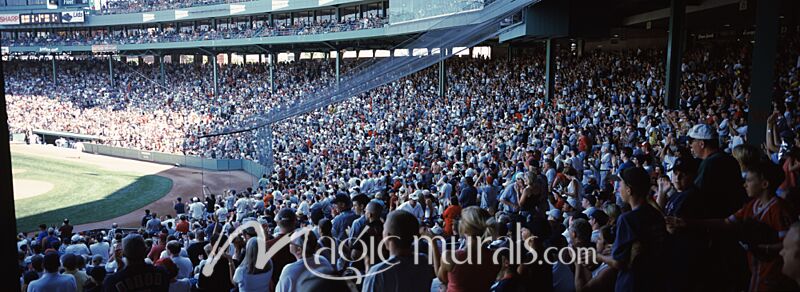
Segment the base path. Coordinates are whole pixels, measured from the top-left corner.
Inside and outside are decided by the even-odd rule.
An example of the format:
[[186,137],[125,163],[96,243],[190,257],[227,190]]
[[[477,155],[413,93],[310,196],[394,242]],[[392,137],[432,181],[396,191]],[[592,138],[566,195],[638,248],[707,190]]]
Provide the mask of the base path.
[[11,152],[42,156],[50,158],[63,159],[73,162],[86,163],[117,171],[128,171],[145,175],[152,174],[170,178],[174,183],[167,195],[131,213],[108,220],[75,226],[75,232],[100,228],[110,228],[112,223],[118,223],[119,227],[130,228],[140,228],[141,219],[144,215],[144,210],[148,209],[157,214],[161,217],[170,214],[174,216],[173,202],[180,196],[185,202],[196,196],[202,199],[202,187],[205,183],[214,194],[222,194],[224,190],[233,189],[240,191],[254,184],[256,178],[243,171],[212,171],[146,162],[85,153],[73,149],[59,148],[52,146],[11,144]]

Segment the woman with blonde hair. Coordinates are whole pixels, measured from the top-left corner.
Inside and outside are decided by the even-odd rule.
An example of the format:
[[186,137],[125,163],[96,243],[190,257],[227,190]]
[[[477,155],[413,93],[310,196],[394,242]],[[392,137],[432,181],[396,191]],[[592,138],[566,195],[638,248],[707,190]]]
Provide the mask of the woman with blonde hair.
[[268,292],[270,288],[270,281],[273,272],[271,259],[264,267],[259,267],[256,263],[259,252],[258,237],[252,237],[247,241],[245,249],[245,255],[241,263],[234,273],[233,277],[233,281],[238,287],[240,292],[246,292],[250,291],[257,292]]
[[739,162],[740,168],[744,177],[746,173],[752,166],[756,164],[761,160],[763,156],[763,152],[757,147],[749,144],[740,144],[733,148],[731,155]]
[[459,234],[464,237],[464,244],[461,249],[440,253],[439,248],[436,244],[432,244],[434,264],[434,269],[438,278],[442,283],[447,285],[447,292],[472,291],[487,291],[495,281],[501,268],[500,264],[493,261],[493,252],[483,243],[490,243],[493,236],[495,220],[487,211],[476,206],[472,206],[462,210],[458,226]]

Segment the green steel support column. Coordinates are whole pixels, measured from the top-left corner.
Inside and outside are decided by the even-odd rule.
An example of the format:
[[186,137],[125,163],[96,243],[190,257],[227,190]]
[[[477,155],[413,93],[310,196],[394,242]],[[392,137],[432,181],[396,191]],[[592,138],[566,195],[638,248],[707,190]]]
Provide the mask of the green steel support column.
[[555,93],[555,54],[555,43],[553,39],[548,39],[546,42],[546,99],[544,103],[546,108],[548,106],[552,103]]
[[672,0],[671,5],[670,26],[668,40],[666,83],[667,87],[666,89],[665,106],[670,109],[677,109],[680,96],[681,70],[682,56],[684,44],[685,16],[686,4],[685,0]]
[[218,65],[216,53],[209,56],[209,57],[213,67],[213,88],[214,96],[217,97],[219,92],[218,89]]
[[779,28],[779,13],[780,5],[779,1],[759,1],[757,6],[755,43],[754,45],[752,62],[753,66],[752,70],[751,97],[749,101],[749,112],[747,138],[747,142],[752,145],[759,146],[765,142],[767,130],[767,125],[766,121],[771,111],[772,92],[774,79],[774,68]]
[[160,78],[162,85],[166,86],[167,83],[165,71],[165,64],[164,66],[165,59],[164,55],[159,55],[158,57],[159,61],[160,71]]
[[274,82],[274,69],[275,57],[274,53],[268,53],[269,71],[270,92],[274,94],[274,87],[275,89]]
[[336,83],[337,87],[339,86],[340,82],[340,68],[341,58],[342,52],[339,50],[337,50],[336,61],[335,75],[336,79]]
[[53,84],[56,85],[57,83],[56,72],[56,68],[55,55],[52,55],[52,72]]
[[112,87],[115,86],[114,76],[113,69],[113,64],[112,66],[113,60],[113,55],[109,55],[109,63],[108,61],[109,69],[109,80]]
[[446,70],[445,57],[447,54],[447,49],[441,48],[439,53],[440,57],[439,66],[439,94],[440,98],[444,98],[446,93]]

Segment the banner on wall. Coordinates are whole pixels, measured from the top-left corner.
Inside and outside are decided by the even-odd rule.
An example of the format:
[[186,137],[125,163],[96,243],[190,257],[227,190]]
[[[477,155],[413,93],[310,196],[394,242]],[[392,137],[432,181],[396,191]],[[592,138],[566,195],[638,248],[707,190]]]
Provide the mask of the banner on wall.
[[20,15],[18,14],[0,14],[0,25],[13,25],[20,24]]
[[83,11],[68,11],[66,12],[62,12],[61,19],[63,24],[64,23],[81,23],[85,22],[85,16]]

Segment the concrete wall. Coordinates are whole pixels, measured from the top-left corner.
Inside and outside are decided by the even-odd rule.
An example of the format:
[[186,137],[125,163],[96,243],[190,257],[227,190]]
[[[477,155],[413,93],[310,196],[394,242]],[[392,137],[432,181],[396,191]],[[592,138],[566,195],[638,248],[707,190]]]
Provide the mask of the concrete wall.
[[102,155],[166,164],[177,165],[214,171],[223,171],[242,170],[258,178],[262,176],[266,168],[250,160],[232,159],[207,159],[198,157],[164,153],[159,152],[139,150],[115,147],[88,143],[83,143],[83,152]]

